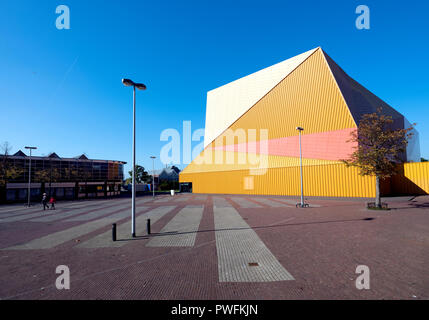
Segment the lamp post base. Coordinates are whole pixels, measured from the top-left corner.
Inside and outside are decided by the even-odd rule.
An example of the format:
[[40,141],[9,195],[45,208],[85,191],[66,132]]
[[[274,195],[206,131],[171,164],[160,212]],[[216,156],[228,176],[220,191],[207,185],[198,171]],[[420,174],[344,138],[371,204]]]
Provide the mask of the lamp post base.
[[132,233],[132,238],[136,238],[136,233]]
[[308,208],[309,206],[309,204],[305,203],[297,203],[296,206],[296,208]]

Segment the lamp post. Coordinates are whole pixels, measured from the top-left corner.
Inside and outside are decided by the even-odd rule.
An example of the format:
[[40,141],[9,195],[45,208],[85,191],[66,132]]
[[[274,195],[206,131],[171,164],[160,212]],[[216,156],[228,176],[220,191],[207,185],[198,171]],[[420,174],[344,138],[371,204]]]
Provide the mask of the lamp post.
[[296,131],[297,129],[299,132],[299,140],[300,158],[300,173],[301,191],[301,202],[296,205],[296,207],[302,207],[300,208],[309,207],[307,206],[309,205],[304,203],[303,188],[303,170],[302,155],[301,136],[302,131],[304,131],[304,128],[300,127],[296,127]]
[[29,172],[28,189],[28,201],[27,206],[30,207],[31,188],[31,164],[32,150],[38,149],[36,148],[38,147],[34,147],[26,146],[25,149],[29,149],[30,150],[29,165]]
[[136,185],[135,174],[136,164],[135,162],[136,158],[136,136],[135,138],[136,128],[135,118],[136,112],[136,88],[140,90],[146,90],[146,85],[139,83],[135,83],[129,79],[122,79],[122,83],[126,86],[133,86],[133,149],[132,153],[133,161],[132,166],[133,164],[132,175],[132,216],[131,231],[132,237],[136,237],[135,226],[135,205]]
[[153,192],[153,198],[155,197],[154,182],[154,159],[156,159],[156,157],[154,156],[149,157],[152,159],[153,163],[153,170],[152,174],[153,178],[152,180],[153,180],[152,186]]

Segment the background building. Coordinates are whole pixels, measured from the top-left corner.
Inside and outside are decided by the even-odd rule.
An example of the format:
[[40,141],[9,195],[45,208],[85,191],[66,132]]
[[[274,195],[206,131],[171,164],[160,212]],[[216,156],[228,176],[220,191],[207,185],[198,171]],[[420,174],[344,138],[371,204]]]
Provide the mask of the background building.
[[[154,180],[154,187],[155,191],[159,190],[164,191],[168,190],[168,191],[172,189],[177,190],[179,189],[179,177],[180,169],[175,166],[167,167],[160,170],[151,171],[150,173],[152,174],[147,180],[146,183],[136,184],[136,192],[152,192],[152,176],[153,174]],[[130,182],[125,188],[130,192],[132,191],[132,185]]]
[[159,181],[177,181],[178,183],[179,179],[180,169],[174,166],[170,166],[172,167],[167,167],[162,169],[159,174]]
[[[31,156],[31,195],[32,201],[39,201],[43,192],[54,196],[58,199],[70,199],[103,197],[119,195],[123,177],[123,165],[127,162],[104,160],[96,160],[88,159],[85,154],[75,158],[60,158],[56,153],[52,153],[46,157]],[[27,199],[30,158],[21,150],[11,156],[2,156],[4,163],[3,165],[14,169],[17,174],[8,180],[4,187],[0,189],[1,195],[1,199],[8,202],[19,201],[24,201]]]
[[[357,127],[363,114],[376,112],[378,107],[382,107],[383,113],[392,116],[396,128],[409,127],[410,123],[405,117],[351,78],[319,47],[208,92],[204,150],[180,175],[180,183],[187,183],[195,193],[212,193],[296,195],[300,193],[299,141],[297,126],[303,127],[302,150],[304,173],[304,194],[310,196],[374,197],[375,193],[374,177],[361,177],[357,168],[347,168],[340,160],[349,158],[355,146],[350,140],[350,135]],[[420,152],[418,132],[413,130],[414,134],[403,157],[403,162],[420,162]],[[429,178],[429,168],[426,164],[413,178],[408,173],[407,180],[417,187],[406,190],[429,192],[429,179],[414,179],[424,173]],[[392,192],[403,193],[400,184],[392,186],[392,181],[384,181],[384,193]],[[412,172],[409,164],[405,172]]]
[[178,190],[179,188],[179,178],[180,170],[178,167],[174,166],[169,167],[167,166],[167,167],[162,169],[159,174],[159,188],[164,191],[167,190]]

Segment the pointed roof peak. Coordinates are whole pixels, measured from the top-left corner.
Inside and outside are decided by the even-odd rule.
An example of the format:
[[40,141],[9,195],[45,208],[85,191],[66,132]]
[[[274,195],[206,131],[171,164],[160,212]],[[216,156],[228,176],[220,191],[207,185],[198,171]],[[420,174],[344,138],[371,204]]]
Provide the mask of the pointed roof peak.
[[81,160],[89,160],[85,153],[81,154],[80,156],[76,156],[75,158]]
[[13,153],[13,156],[19,156],[26,157],[27,155],[21,150],[17,151],[14,155]]
[[53,152],[49,154],[48,157],[49,158],[55,158],[60,159],[60,157],[54,152]]
[[392,116],[393,120],[403,121],[403,115],[396,110],[380,98],[366,88],[346,73],[327,53],[322,50],[324,57],[344,99],[357,126],[358,125],[363,115],[367,113],[375,113],[380,106],[383,110],[382,114]]

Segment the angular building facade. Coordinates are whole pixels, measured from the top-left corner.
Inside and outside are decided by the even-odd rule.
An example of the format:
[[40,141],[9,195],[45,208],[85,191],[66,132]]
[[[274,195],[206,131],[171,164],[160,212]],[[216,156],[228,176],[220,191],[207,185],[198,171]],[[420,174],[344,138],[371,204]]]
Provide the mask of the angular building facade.
[[[193,192],[201,193],[300,195],[300,156],[298,126],[304,128],[302,139],[302,149],[305,196],[373,197],[375,193],[374,177],[361,177],[356,168],[347,168],[340,160],[348,159],[356,146],[350,140],[350,134],[356,130],[363,114],[375,112],[381,106],[384,113],[392,116],[396,128],[409,127],[410,123],[405,117],[351,78],[319,47],[208,92],[204,149],[180,174],[180,182],[191,184]],[[420,162],[418,133],[415,129],[403,158],[404,162]]]

